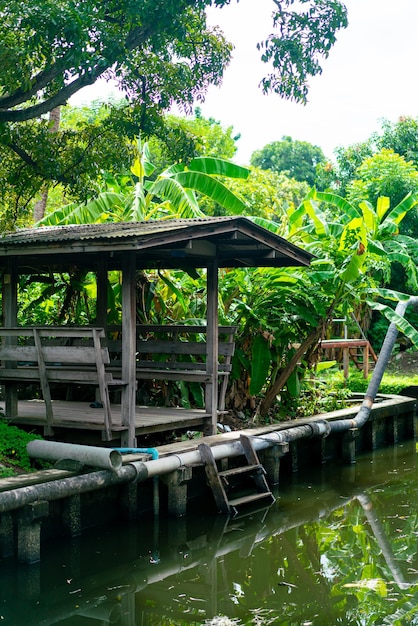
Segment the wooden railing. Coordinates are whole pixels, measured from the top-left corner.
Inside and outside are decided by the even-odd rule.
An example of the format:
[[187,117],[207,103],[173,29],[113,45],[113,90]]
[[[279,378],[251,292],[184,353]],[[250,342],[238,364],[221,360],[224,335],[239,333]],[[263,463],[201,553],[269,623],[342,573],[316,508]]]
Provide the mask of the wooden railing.
[[99,399],[104,411],[104,426],[106,433],[110,437],[112,422],[108,387],[124,385],[124,381],[115,378],[106,368],[110,363],[109,350],[101,344],[105,336],[104,328],[79,327],[75,328],[57,327],[31,327],[25,328],[0,328],[1,345],[0,350],[0,384],[9,385],[27,382],[39,382],[45,404],[47,428],[52,429],[54,418],[51,396],[50,383],[94,385],[99,388]]

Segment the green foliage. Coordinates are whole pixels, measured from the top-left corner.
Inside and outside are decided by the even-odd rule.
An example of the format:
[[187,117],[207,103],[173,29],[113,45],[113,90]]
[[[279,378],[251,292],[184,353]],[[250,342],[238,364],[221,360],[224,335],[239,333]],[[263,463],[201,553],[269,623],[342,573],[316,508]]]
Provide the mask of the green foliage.
[[[392,152],[403,158],[402,161],[392,159],[393,163],[388,162],[388,157],[381,159],[381,169],[378,168],[379,161],[372,162],[377,178],[374,185],[390,185],[391,171],[398,178],[403,164],[413,165],[416,169],[418,165],[418,120],[410,117],[401,117],[398,121],[393,123],[387,120],[382,120],[382,131],[373,133],[367,140],[347,147],[340,147],[335,151],[336,157],[336,165],[328,164],[321,168],[321,182],[327,182],[326,186],[338,190],[339,195],[344,195],[348,187],[356,180],[362,180],[362,176],[358,175],[358,170],[366,160],[380,153],[388,155]],[[391,197],[392,202],[396,202],[397,198],[393,197],[392,193],[382,187],[379,192],[374,191],[374,197],[385,195]],[[399,193],[398,198],[407,194],[413,189],[405,189]],[[372,181],[369,173],[367,182],[370,190],[372,186]],[[369,201],[373,201],[372,197],[368,196]],[[397,182],[402,184],[402,178]]]
[[[223,181],[228,188],[246,202],[242,212],[243,215],[271,220],[279,224],[286,221],[287,212],[299,205],[308,192],[309,188],[307,184],[299,182],[283,173],[277,173],[270,170],[263,170],[259,168],[251,167],[249,176],[244,185],[241,180],[227,179]],[[218,216],[228,214],[221,206],[210,201],[206,198],[202,198],[200,205],[205,214]]]
[[15,474],[18,468],[27,472],[31,471],[31,462],[26,449],[28,442],[36,439],[40,439],[41,437],[31,434],[10,425],[4,421],[0,419],[0,478]]
[[219,121],[210,118],[206,119],[201,114],[199,107],[196,107],[194,117],[181,117],[170,115],[164,116],[164,127],[160,130],[156,128],[156,134],[149,138],[151,159],[155,166],[157,174],[164,170],[174,162],[189,162],[196,157],[214,157],[229,160],[233,158],[237,150],[236,144],[240,135],[233,135],[233,126],[224,128]]
[[[379,199],[375,207],[365,201],[358,207],[333,193],[312,191],[296,211],[289,211],[285,237],[309,250],[316,256],[303,280],[293,280],[299,272],[291,271],[287,277],[292,287],[292,292],[288,297],[282,285],[272,288],[267,278],[264,286],[265,306],[257,304],[258,316],[253,312],[254,318],[260,321],[261,328],[272,334],[275,338],[271,345],[271,372],[265,390],[265,396],[260,405],[260,414],[265,415],[273,405],[281,389],[287,384],[287,391],[297,392],[296,368],[308,369],[310,362],[316,362],[318,342],[334,317],[350,318],[360,307],[367,294],[375,300],[378,296],[393,297],[402,297],[376,290],[390,272],[392,264],[401,258],[408,266],[412,279],[416,281],[416,270],[406,242],[395,237],[402,219],[415,207],[418,200],[416,196],[409,196],[392,209],[387,198]],[[398,319],[404,333],[414,341],[416,337],[415,328]],[[293,328],[284,336],[279,324],[273,324],[273,310],[283,317],[280,325]],[[294,309],[296,299],[304,303],[296,316]],[[299,322],[298,315],[310,322],[304,327]],[[291,349],[295,344],[299,346],[291,358]],[[386,314],[393,314],[393,310],[381,309]],[[280,292],[287,300],[283,307]],[[255,286],[254,273],[251,288]],[[291,323],[286,321],[290,314]]]
[[335,380],[331,377],[321,377],[310,371],[300,382],[300,388],[297,394],[292,394],[286,388],[280,395],[280,400],[272,411],[273,419],[281,421],[284,420],[311,416],[334,411],[347,407],[350,403],[350,399],[352,394],[352,390],[340,384],[339,379]]
[[382,120],[382,133],[376,133],[373,138],[377,146],[381,149],[385,148],[393,151],[418,167],[418,119],[406,116],[402,116],[395,123],[388,120]]
[[[363,373],[356,369],[350,367],[348,380],[346,381],[342,372],[333,373],[326,377],[327,382],[336,389],[347,389],[349,392],[363,394],[365,393],[369,384],[372,374],[371,372],[366,380]],[[384,394],[388,394],[399,395],[404,389],[413,385],[418,385],[418,375],[407,374],[396,374],[392,372],[385,372],[379,387],[379,393]]]
[[347,187],[347,198],[350,202],[357,203],[366,200],[374,204],[380,196],[389,197],[394,205],[398,204],[405,196],[418,191],[418,171],[412,162],[408,162],[401,156],[397,154],[392,150],[384,148],[376,154],[365,159],[355,171],[355,178]]
[[262,60],[270,64],[273,70],[262,82],[264,92],[272,91],[296,101],[306,103],[307,98],[309,77],[320,74],[322,70],[318,60],[322,57],[327,57],[332,46],[336,40],[336,32],[348,25],[346,6],[337,0],[302,0],[296,10],[290,10],[293,4],[293,0],[286,0],[276,3],[277,7],[273,15],[274,22],[278,30],[257,46],[262,52]]
[[251,164],[262,169],[269,169],[278,173],[282,172],[300,182],[305,182],[310,186],[314,186],[316,179],[317,166],[325,162],[325,156],[320,148],[307,142],[295,140],[288,136],[284,136],[280,141],[276,141],[268,144],[263,148],[253,153],[251,157]]
[[[0,29],[0,160],[2,223],[8,228],[31,222],[31,203],[47,187],[62,185],[69,199],[80,202],[96,192],[102,170],[116,171],[131,158],[129,141],[140,132],[144,137],[165,136],[163,116],[174,104],[187,111],[204,97],[210,85],[219,85],[231,57],[232,47],[218,27],[207,27],[205,8],[210,5],[225,6],[230,0],[174,0],[170,3],[92,0],[76,3],[69,0],[28,0],[23,4],[17,0],[0,1]],[[319,59],[328,55],[337,31],[347,25],[346,9],[339,0],[302,0],[302,5],[308,5],[306,12],[293,7],[293,0],[274,2],[273,33],[260,44],[263,62],[273,61],[271,73],[264,81],[264,91],[272,90],[299,101],[305,101],[309,77],[320,72]],[[125,96],[124,102],[109,102],[107,114],[92,117],[82,114],[77,120],[77,128],[65,126],[52,132],[46,116],[59,107],[83,87],[94,84],[99,77],[115,81]],[[171,128],[166,138],[172,153],[189,155],[193,145],[178,128]],[[182,134],[183,146],[173,146]],[[222,150],[232,149],[223,142]]]
[[80,269],[75,269],[71,274],[63,273],[59,274],[50,272],[40,278],[39,274],[25,276],[21,279],[18,290],[18,320],[21,325],[59,325],[63,323],[69,323],[81,325],[94,323],[96,316],[96,279],[93,274]]
[[260,334],[257,334],[252,344],[251,365],[251,380],[249,390],[250,395],[258,395],[264,386],[269,373],[271,360],[270,351],[268,340]]
[[357,143],[347,147],[340,147],[335,150],[336,160],[335,166],[329,163],[319,166],[319,177],[321,181],[321,188],[331,188],[337,191],[340,196],[345,196],[347,187],[355,178],[357,169],[363,162],[367,158],[372,156],[376,150],[373,142],[371,139],[364,142]]
[[37,225],[47,225],[125,221],[140,221],[152,219],[203,217],[204,213],[200,209],[198,202],[198,195],[206,196],[223,207],[231,213],[242,213],[245,209],[245,203],[222,182],[222,178],[234,178],[245,180],[249,174],[249,170],[231,162],[213,157],[196,157],[187,166],[181,163],[170,166],[154,179],[151,178],[155,170],[148,144],[138,141],[138,155],[131,168],[131,176],[123,175],[116,177],[107,176],[108,191],[103,192],[85,204],[72,203],[47,214]]

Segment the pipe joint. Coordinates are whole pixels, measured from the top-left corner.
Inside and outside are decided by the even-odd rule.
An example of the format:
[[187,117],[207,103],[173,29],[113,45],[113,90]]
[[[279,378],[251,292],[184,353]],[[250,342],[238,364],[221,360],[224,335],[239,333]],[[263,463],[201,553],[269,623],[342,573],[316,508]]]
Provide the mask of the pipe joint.
[[126,464],[133,469],[135,473],[133,477],[130,481],[132,483],[144,482],[148,477],[148,472],[146,464],[140,461],[138,462],[133,462]]
[[331,431],[331,426],[329,422],[325,420],[321,421],[315,422],[309,425],[312,431],[312,437],[316,437],[327,438]]

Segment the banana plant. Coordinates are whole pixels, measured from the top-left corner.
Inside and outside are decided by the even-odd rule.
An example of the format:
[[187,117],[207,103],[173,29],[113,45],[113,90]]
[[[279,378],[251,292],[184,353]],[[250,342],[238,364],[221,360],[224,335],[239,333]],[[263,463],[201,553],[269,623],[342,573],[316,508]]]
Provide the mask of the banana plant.
[[[411,289],[416,289],[418,285],[415,261],[418,249],[415,241],[399,234],[399,225],[404,217],[418,205],[418,196],[410,195],[392,209],[388,198],[380,198],[375,207],[365,201],[357,206],[334,194],[312,190],[297,210],[289,212],[285,221],[288,231],[284,236],[313,253],[315,258],[306,272],[309,276],[310,288],[303,282],[293,286],[293,295],[288,299],[285,310],[277,299],[275,304],[269,304],[267,310],[271,311],[274,306],[282,308],[282,313],[289,311],[299,297],[305,297],[306,301],[304,316],[308,313],[312,320],[300,334],[296,350],[287,350],[285,356],[278,348],[277,341],[269,342],[259,337],[254,343],[251,359],[253,376],[250,389],[260,391],[261,370],[267,383],[259,410],[262,415],[266,414],[280,391],[286,385],[292,393],[299,387],[295,375],[298,365],[304,359],[310,360],[320,339],[336,314],[349,315],[367,295],[371,301],[383,293],[376,291],[387,282],[393,262],[401,263],[408,270]],[[415,342],[418,336],[410,324],[399,322],[399,327]],[[392,321],[394,313],[390,307],[376,303],[376,307]],[[270,369],[266,367],[270,353]]]
[[107,189],[103,191],[95,198],[84,204],[71,204],[51,212],[38,222],[35,226],[78,224],[123,221],[145,221],[151,219],[193,218],[206,216],[199,207],[199,194],[206,196],[226,209],[229,213],[238,214],[243,213],[246,208],[244,201],[226,187],[220,178],[247,179],[249,175],[248,169],[225,160],[213,157],[201,157],[193,159],[187,166],[181,163],[174,164],[157,176],[154,181],[150,177],[156,172],[151,160],[148,144],[138,142],[138,156],[132,166],[130,176],[123,175],[113,179],[107,178]]

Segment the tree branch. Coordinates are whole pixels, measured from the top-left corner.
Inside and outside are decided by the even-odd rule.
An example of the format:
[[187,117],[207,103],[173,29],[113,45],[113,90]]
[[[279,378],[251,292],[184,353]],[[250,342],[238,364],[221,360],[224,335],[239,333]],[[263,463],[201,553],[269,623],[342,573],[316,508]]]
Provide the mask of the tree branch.
[[[71,96],[85,86],[91,85],[108,69],[117,61],[121,54],[122,46],[107,58],[101,57],[90,71],[81,75],[73,81],[69,83],[48,99],[29,107],[17,110],[0,110],[0,122],[21,122],[42,116],[58,106],[64,105]],[[0,108],[24,103],[51,80],[64,71],[65,65],[62,60],[54,66],[39,73],[30,90],[26,92],[18,91],[13,95],[0,99]],[[144,43],[152,35],[156,28],[146,27],[137,27],[130,32],[126,39],[125,48],[129,53]]]
[[39,117],[49,112],[53,109],[59,106],[64,105],[71,96],[82,88],[92,84],[109,68],[107,67],[100,68],[96,67],[95,70],[81,76],[71,83],[68,84],[51,97],[38,104],[23,109],[15,110],[10,110],[0,111],[0,122],[18,122],[27,121],[34,118]]
[[11,108],[28,101],[31,97],[35,96],[37,92],[44,88],[48,83],[50,81],[57,77],[65,68],[64,58],[52,66],[38,73],[31,81],[32,86],[29,90],[18,89],[12,94],[0,97],[0,109]]

